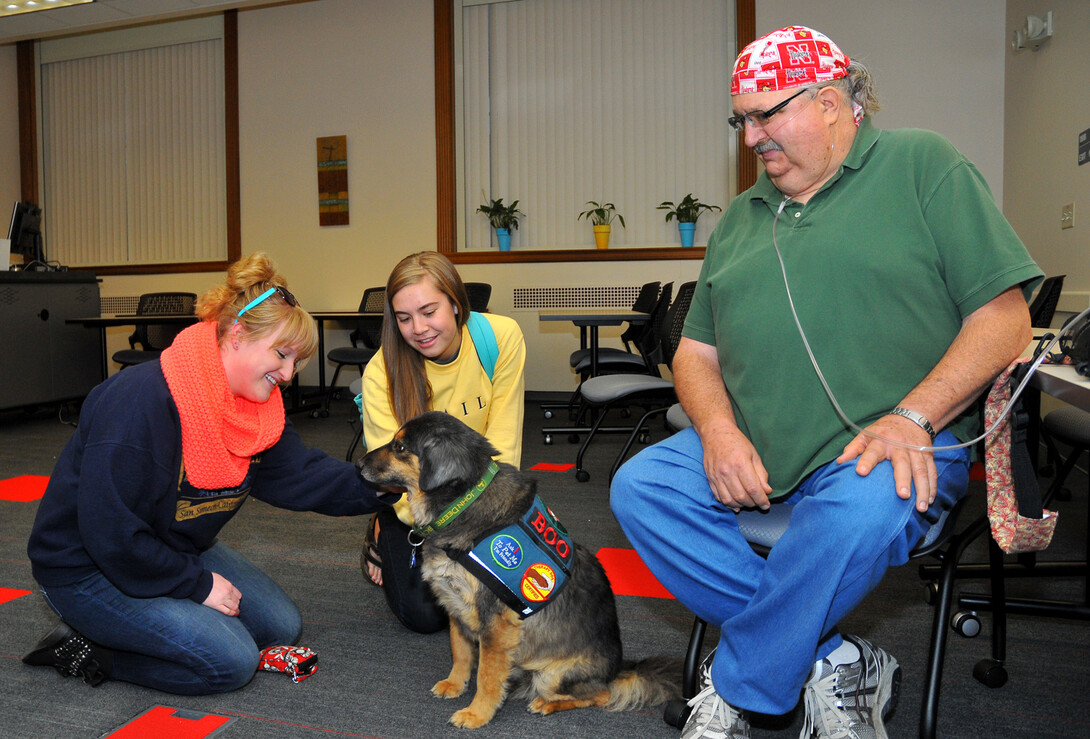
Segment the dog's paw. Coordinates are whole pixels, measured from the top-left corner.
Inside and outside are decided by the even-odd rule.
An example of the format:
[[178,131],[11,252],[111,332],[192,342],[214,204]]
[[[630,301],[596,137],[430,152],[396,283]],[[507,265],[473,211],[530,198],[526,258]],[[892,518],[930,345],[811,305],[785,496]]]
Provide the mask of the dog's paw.
[[462,695],[465,689],[465,682],[460,683],[452,681],[447,678],[435,684],[431,689],[432,693],[438,697],[447,698],[455,698]]
[[460,728],[473,729],[480,728],[489,722],[494,714],[482,715],[472,709],[472,707],[468,707],[455,712],[448,721],[455,726]]
[[547,715],[552,713],[556,710],[555,703],[540,697],[537,697],[528,704],[527,710],[532,713],[543,715]]

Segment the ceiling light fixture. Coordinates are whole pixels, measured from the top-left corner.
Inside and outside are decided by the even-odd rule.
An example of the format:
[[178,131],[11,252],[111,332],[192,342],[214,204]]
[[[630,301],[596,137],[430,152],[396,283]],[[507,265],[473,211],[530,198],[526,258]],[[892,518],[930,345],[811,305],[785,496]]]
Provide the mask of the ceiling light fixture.
[[4,0],[0,6],[0,17],[45,10],[88,3],[95,0]]

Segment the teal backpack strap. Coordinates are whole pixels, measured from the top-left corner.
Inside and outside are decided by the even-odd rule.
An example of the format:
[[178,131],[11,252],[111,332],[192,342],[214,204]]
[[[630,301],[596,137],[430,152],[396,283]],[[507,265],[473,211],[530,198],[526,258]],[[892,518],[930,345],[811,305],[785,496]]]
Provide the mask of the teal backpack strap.
[[490,381],[492,381],[498,356],[498,346],[493,328],[486,318],[478,312],[470,312],[466,325],[473,341],[480,361]]

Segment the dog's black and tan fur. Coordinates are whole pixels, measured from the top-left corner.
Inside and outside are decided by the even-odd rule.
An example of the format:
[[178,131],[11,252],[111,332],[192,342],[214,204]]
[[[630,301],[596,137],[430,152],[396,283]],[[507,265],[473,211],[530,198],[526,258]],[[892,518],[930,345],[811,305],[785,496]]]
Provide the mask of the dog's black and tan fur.
[[[657,704],[679,695],[680,662],[657,657],[624,666],[614,598],[603,569],[594,555],[577,543],[568,583],[553,602],[523,621],[472,574],[448,556],[445,550],[466,551],[485,533],[516,522],[530,508],[537,484],[509,465],[500,465],[500,471],[479,498],[445,527],[428,537],[421,547],[423,577],[450,616],[453,666],[449,676],[432,687],[433,694],[450,699],[462,695],[477,659],[477,691],[470,705],[451,716],[453,725],[475,729],[490,721],[508,694],[528,699],[531,712],[547,714],[560,710],[597,705],[616,711]],[[358,465],[368,481],[410,492],[409,507],[418,526],[428,525],[478,481],[497,452],[485,438],[448,414],[430,411],[404,424],[390,443],[367,454]]]

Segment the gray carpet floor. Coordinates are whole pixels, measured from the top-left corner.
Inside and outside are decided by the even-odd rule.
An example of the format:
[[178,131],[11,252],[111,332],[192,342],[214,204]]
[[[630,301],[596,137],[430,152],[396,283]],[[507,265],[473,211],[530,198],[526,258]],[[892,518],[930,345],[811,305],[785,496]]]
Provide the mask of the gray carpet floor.
[[[449,643],[446,633],[423,636],[406,631],[389,612],[380,589],[366,584],[358,567],[364,520],[285,512],[251,499],[224,531],[221,538],[270,573],[300,605],[304,618],[302,643],[319,654],[319,673],[297,685],[281,674],[258,673],[248,686],[229,694],[183,698],[116,681],[92,688],[48,669],[23,666],[20,658],[57,620],[36,591],[24,548],[38,503],[0,501],[0,587],[36,592],[0,604],[0,737],[102,737],[159,704],[193,717],[211,712],[233,718],[215,734],[224,737],[504,737],[678,737],[657,709],[617,713],[588,708],[540,718],[514,700],[501,708],[492,723],[474,733],[448,726],[449,715],[469,703],[469,696],[447,701],[433,697],[428,689],[450,670]],[[951,633],[944,674],[939,719],[940,737],[1090,737],[1090,640],[1085,622],[1018,616],[1010,618],[1007,664],[1011,680],[1001,689],[988,689],[970,676],[975,661],[989,654],[989,618],[984,614],[982,636],[969,640]],[[888,725],[891,738],[916,736],[932,615],[914,562],[892,572],[842,627],[887,648],[901,662],[904,678],[899,706]],[[622,441],[614,435],[596,441],[589,459],[590,482],[577,483],[573,472],[535,472],[542,496],[577,539],[592,549],[629,546],[608,508],[606,477]],[[48,475],[63,444],[73,432],[74,408],[0,412],[0,480],[21,475]],[[626,657],[683,654],[693,618],[673,599],[618,596],[618,608]],[[296,414],[292,418],[306,442],[342,459],[352,438],[350,400],[335,401],[328,419]],[[1086,543],[1086,475],[1079,471],[1069,481],[1074,500],[1059,505],[1061,520],[1051,558],[1081,558]],[[538,397],[527,401],[523,465],[573,463],[577,448],[561,437],[543,445]],[[1082,598],[1082,581],[1018,580],[1008,586],[1014,593]],[[797,709],[792,715],[759,719],[752,735],[758,739],[797,736],[803,719]],[[983,562],[985,549],[978,543],[965,559]],[[965,589],[982,590],[984,583],[964,583]],[[655,426],[651,440],[661,439],[665,431]]]

